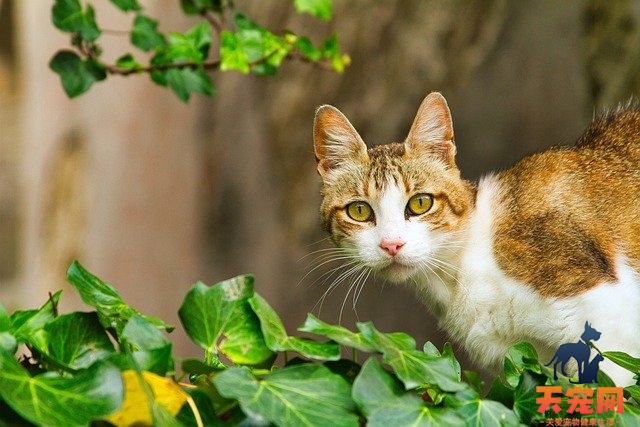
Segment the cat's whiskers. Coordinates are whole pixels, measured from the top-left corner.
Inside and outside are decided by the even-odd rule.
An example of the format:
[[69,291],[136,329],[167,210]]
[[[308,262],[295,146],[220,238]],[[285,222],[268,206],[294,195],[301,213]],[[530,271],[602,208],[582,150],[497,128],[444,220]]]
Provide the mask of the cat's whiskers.
[[356,312],[357,317],[356,306],[359,298],[362,291],[363,290],[367,280],[370,275],[372,270],[368,268],[366,268],[362,270],[362,273],[358,277],[357,282],[359,282],[356,288],[353,296],[352,307],[353,311]]
[[[421,271],[423,275],[428,277],[431,275],[435,276],[437,279],[444,283],[446,283],[434,268],[426,261],[420,263],[419,268]],[[416,279],[416,282],[419,286],[420,284]]]
[[[328,236],[313,242],[305,245],[304,247],[306,248],[310,248],[314,246],[320,245],[330,241],[331,238],[332,237]],[[303,256],[299,261],[319,251],[327,250],[333,248],[324,248],[326,249],[321,249],[314,251],[311,252]]]
[[456,273],[460,273],[460,269],[449,263],[441,259],[431,256],[424,258],[420,264],[421,269],[428,277],[428,272],[430,272],[439,280],[446,285],[447,281],[439,272],[453,280],[456,284],[460,283]]
[[[312,312],[317,306],[319,310],[319,314],[321,313],[323,304],[328,295],[330,295],[342,282],[341,278],[347,273],[359,270],[359,266],[357,261],[353,260],[345,264],[341,264],[325,272],[315,280],[310,286],[313,287],[324,286],[325,290],[311,309]],[[325,286],[328,281],[331,285]]]
[[[340,281],[333,280],[331,284],[326,289],[316,303],[312,308],[311,311],[315,310],[318,306],[318,314],[320,314],[325,300],[327,296],[331,294],[341,283]],[[345,266],[340,266],[327,272],[321,276],[318,280],[324,277],[323,284],[334,274],[339,271],[345,268]]]
[[319,255],[313,262],[314,266],[310,270],[300,281],[299,283],[303,281],[312,273],[335,262],[343,261],[347,261],[321,274],[311,285],[313,287],[331,282],[311,310],[317,309],[321,312],[325,300],[332,292],[344,283],[350,278],[353,278],[348,288],[341,307],[339,317],[339,322],[341,322],[343,312],[350,295],[352,295],[352,305],[354,312],[359,297],[372,270],[371,268],[366,266],[355,254],[352,248],[325,248],[315,251],[310,255]]
[[312,256],[319,254],[324,254],[320,256],[322,256],[328,254],[340,252],[342,253],[346,252],[346,249],[339,247],[330,247],[326,248],[321,248],[310,252],[298,259],[297,262],[300,262]]
[[350,260],[349,262],[341,264],[335,267],[328,270],[322,274],[315,280],[311,283],[310,287],[315,287],[319,285],[325,285],[329,280],[333,276],[337,274],[337,278],[332,279],[332,285],[328,286],[330,287],[347,271],[351,270],[353,268],[357,269],[359,265],[359,261],[355,260]]
[[[353,256],[349,250],[342,248],[327,248],[326,249],[322,249],[313,252],[309,255],[316,255],[322,253],[311,263],[312,267],[298,282],[297,287],[315,271],[335,262],[347,260],[353,260]],[[312,283],[312,287],[319,279],[325,276],[328,272],[325,272],[317,279]],[[336,268],[330,269],[329,273],[336,270]],[[301,260],[307,257],[305,255]]]
[[357,318],[356,304],[362,289],[372,269],[362,268],[357,276],[348,289],[342,304],[341,307],[338,320],[338,324],[341,324],[342,315],[347,302],[348,298],[353,290],[353,297],[352,308]]
[[457,274],[461,272],[461,268],[458,266],[448,261],[446,261],[440,258],[434,257],[429,257],[426,261],[431,263],[437,266],[445,273],[457,281]]
[[[326,272],[315,281],[313,285],[319,280],[323,278],[322,283],[326,283],[333,275],[339,273],[332,281],[318,301],[313,307],[312,310],[319,306],[319,311],[321,312],[323,303],[328,295],[329,295],[349,277],[359,273],[354,283],[358,282],[363,274],[367,272],[366,266],[360,261],[356,259],[352,259],[347,263],[341,265]],[[345,302],[354,285],[353,283],[349,288],[346,296],[345,297]],[[340,312],[341,317],[344,306],[344,302]]]

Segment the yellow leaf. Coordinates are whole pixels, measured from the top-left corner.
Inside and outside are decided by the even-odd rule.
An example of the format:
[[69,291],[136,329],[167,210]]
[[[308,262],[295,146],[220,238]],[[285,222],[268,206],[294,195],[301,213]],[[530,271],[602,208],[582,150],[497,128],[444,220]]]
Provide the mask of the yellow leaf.
[[170,414],[175,416],[186,402],[190,400],[190,396],[182,390],[180,386],[170,379],[146,371],[140,376],[135,370],[127,370],[122,373],[125,389],[124,401],[122,406],[119,411],[106,418],[106,420],[118,427],[137,425],[152,425],[152,415],[149,401],[150,397],[145,390],[144,385],[140,382],[143,380],[148,384],[152,391],[156,402],[163,406]]

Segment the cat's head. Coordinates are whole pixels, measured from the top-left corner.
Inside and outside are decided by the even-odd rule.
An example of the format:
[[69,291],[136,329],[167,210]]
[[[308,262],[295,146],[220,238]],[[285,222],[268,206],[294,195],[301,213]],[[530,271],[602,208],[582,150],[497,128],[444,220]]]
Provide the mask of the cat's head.
[[317,109],[314,126],[314,146],[319,172],[323,181],[321,212],[322,224],[337,245],[345,250],[351,259],[393,281],[403,281],[419,273],[429,273],[444,267],[442,256],[459,245],[457,238],[473,204],[473,187],[461,178],[455,162],[456,149],[450,112],[445,99],[438,93],[431,93],[422,102],[406,139],[403,143],[392,143],[368,148],[345,116],[336,108],[326,105]]

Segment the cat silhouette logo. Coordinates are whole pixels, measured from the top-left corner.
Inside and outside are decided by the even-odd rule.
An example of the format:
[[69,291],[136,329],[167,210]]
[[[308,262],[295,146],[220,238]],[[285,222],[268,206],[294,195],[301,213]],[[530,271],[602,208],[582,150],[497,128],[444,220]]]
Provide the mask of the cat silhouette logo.
[[575,384],[584,384],[597,382],[597,374],[599,370],[599,364],[603,359],[603,355],[597,354],[590,362],[591,351],[591,347],[588,343],[591,341],[597,341],[602,334],[592,327],[587,320],[585,323],[585,329],[578,342],[561,344],[550,362],[544,366],[550,366],[553,362],[554,376],[554,380],[558,380],[557,373],[557,368],[559,364],[561,371],[566,377],[565,366],[572,357],[577,362],[578,370],[578,381],[569,380]]

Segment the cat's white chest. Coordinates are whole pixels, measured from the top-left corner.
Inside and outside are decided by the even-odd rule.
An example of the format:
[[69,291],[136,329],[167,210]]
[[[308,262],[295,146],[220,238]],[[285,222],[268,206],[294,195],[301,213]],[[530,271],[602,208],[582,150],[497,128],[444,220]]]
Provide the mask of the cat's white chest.
[[453,284],[450,302],[446,304],[440,320],[441,326],[449,332],[452,337],[459,339],[471,356],[482,366],[498,369],[509,346],[523,340],[543,342],[542,337],[552,334],[556,340],[561,338],[564,327],[561,323],[561,318],[534,290],[508,277],[500,268],[494,256],[492,245],[492,219],[498,187],[490,180],[486,180],[479,190],[476,211],[470,222],[465,248],[461,255],[457,283]]
[[[476,212],[471,221],[466,246],[459,259],[459,272],[456,283],[451,285],[451,295],[440,316],[440,325],[467,350],[468,354],[481,366],[498,371],[502,366],[504,355],[511,346],[520,341],[527,341],[535,345],[542,363],[548,362],[560,344],[579,341],[585,321],[589,321],[603,336],[596,344],[601,350],[619,350],[635,355],[640,354],[640,336],[636,333],[640,327],[640,277],[625,261],[623,256],[618,257],[616,268],[618,279],[616,283],[604,283],[589,290],[566,298],[544,298],[530,286],[510,278],[500,269],[492,249],[492,209],[499,187],[490,178],[482,182],[478,195]],[[603,370],[611,375],[617,382],[630,383],[633,375],[606,361],[601,365]]]

